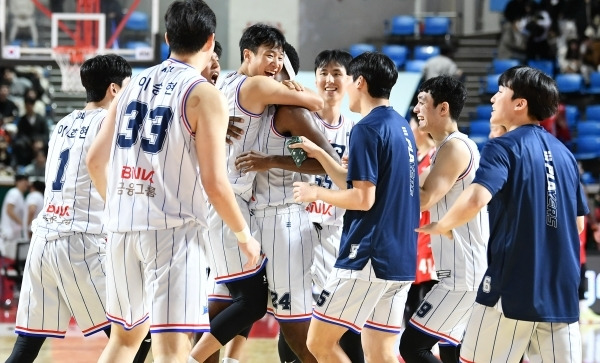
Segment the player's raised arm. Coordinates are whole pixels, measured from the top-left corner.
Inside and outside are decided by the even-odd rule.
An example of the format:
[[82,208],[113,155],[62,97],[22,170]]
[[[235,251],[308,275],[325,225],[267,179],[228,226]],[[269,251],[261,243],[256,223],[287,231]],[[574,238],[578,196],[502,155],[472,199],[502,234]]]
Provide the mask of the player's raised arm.
[[306,151],[308,157],[313,158],[319,161],[328,175],[337,186],[341,189],[346,189],[347,187],[346,181],[347,173],[347,169],[342,166],[339,161],[339,158],[335,158],[323,149],[307,138],[302,136],[302,143],[299,143],[290,145],[291,148],[300,148]]
[[96,137],[87,154],[86,162],[90,176],[95,187],[103,199],[106,200],[107,174],[106,172],[113,144],[112,145],[115,130],[117,99],[112,102],[110,106],[106,117]]
[[201,180],[210,202],[227,225],[237,235],[241,250],[248,256],[247,268],[255,267],[260,255],[260,245],[252,236],[235,200],[234,193],[227,177],[225,147],[225,138],[228,121],[226,102],[222,94],[214,87],[207,83],[198,84],[189,97],[186,108],[186,113],[193,128],[195,127],[196,143]]

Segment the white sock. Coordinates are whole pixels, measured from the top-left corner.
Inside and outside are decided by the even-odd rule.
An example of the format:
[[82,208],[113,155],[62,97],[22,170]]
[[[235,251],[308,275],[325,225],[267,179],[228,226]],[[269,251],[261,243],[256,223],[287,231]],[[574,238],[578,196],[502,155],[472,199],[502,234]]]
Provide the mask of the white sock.
[[239,361],[235,359],[231,358],[223,358],[222,363],[239,363]]
[[187,363],[200,363],[196,360],[191,356],[189,356],[188,359]]

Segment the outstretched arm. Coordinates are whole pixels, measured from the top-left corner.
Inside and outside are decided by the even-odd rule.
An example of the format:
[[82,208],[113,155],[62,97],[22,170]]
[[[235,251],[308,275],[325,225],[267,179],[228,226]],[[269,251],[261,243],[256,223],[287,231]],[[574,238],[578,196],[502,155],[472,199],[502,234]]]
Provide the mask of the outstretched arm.
[[242,106],[251,112],[258,113],[262,112],[267,105],[292,105],[304,107],[311,111],[316,111],[322,109],[324,104],[323,99],[316,93],[308,89],[299,90],[295,87],[290,87],[271,78],[264,76],[253,76],[246,79],[240,88],[239,101]]
[[305,137],[301,135],[302,142],[290,145],[291,148],[303,148],[307,153],[308,157],[316,159],[323,167],[326,173],[339,189],[347,189],[347,184],[346,180],[347,174],[347,169],[340,165],[339,160],[334,158],[327,152]]

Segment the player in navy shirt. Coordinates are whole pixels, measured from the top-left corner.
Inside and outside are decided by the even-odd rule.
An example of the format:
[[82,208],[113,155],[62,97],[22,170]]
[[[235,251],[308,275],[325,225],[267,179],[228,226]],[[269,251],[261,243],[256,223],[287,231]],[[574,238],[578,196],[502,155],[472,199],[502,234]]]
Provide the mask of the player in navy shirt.
[[506,126],[508,132],[501,137],[488,141],[482,152],[479,169],[471,186],[467,188],[444,218],[419,230],[423,232],[448,235],[452,228],[462,224],[489,202],[490,236],[488,247],[488,268],[480,285],[476,302],[461,348],[461,361],[470,362],[518,361],[526,350],[530,359],[545,361],[568,362],[581,362],[581,346],[578,325],[579,243],[578,233],[583,227],[583,216],[589,212],[580,183],[576,161],[570,151],[559,141],[540,126],[538,122],[556,113],[559,97],[555,82],[540,71],[527,67],[514,67],[502,74],[499,80],[499,91],[491,99],[493,106],[490,124]]
[[387,57],[378,53],[363,53],[349,64],[348,73],[354,79],[348,90],[350,109],[365,117],[351,130],[349,142],[349,161],[347,171],[319,148],[305,138],[302,144],[295,144],[321,162],[330,178],[341,190],[331,190],[299,182],[294,183],[294,194],[296,201],[309,202],[319,200],[346,209],[338,259],[316,304],[308,335],[308,347],[319,361],[349,361],[337,342],[346,331],[362,332],[362,342],[367,360],[377,362],[397,361],[393,347],[400,329],[407,293],[416,271],[416,228],[419,223],[419,192],[415,141],[408,122],[389,106],[390,91],[397,78],[396,65]]

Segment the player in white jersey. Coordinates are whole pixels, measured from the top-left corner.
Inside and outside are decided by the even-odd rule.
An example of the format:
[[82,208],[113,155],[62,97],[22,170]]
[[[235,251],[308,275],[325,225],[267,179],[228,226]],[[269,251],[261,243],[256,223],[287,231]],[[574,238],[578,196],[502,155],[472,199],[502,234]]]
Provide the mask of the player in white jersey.
[[[486,268],[486,250],[489,233],[487,209],[483,208],[475,217],[466,224],[453,230],[453,241],[444,236],[432,236],[431,243],[439,283],[432,288],[411,318],[402,336],[400,347],[401,355],[406,362],[440,362],[431,352],[431,348],[440,340],[446,343],[440,345],[440,356],[443,362],[458,362],[459,348],[475,299],[478,287]],[[467,96],[466,89],[462,83],[450,76],[439,76],[427,80],[419,87],[418,102],[414,109],[419,125],[419,129],[430,134],[435,141],[436,149],[430,168],[421,188],[421,211],[430,210],[432,222],[442,218],[464,189],[471,184],[479,164],[479,154],[476,144],[458,130],[457,122]]]
[[86,155],[106,115],[107,109],[120,88],[127,83],[131,74],[131,67],[122,57],[115,55],[100,55],[84,62],[80,71],[82,83],[87,92],[87,104],[84,109],[74,111],[57,123],[50,139],[46,171],[46,185],[43,208],[33,223],[33,235],[26,263],[15,329],[19,335],[8,362],[33,362],[46,337],[64,338],[72,315],[86,336],[110,327],[105,315],[106,288],[105,265],[105,249],[106,241],[102,219],[104,202],[92,184],[85,162]]
[[107,263],[107,315],[112,322],[112,334],[99,362],[128,361],[133,356],[132,347],[140,343],[148,327],[152,335],[152,353],[155,362],[187,362],[191,347],[190,334],[208,328],[208,322],[203,320],[201,289],[206,268],[200,261],[203,227],[207,226],[206,196],[237,237],[242,252],[248,258],[244,269],[253,269],[259,260],[260,246],[252,236],[235,202],[234,195],[226,178],[224,154],[214,150],[224,150],[227,120],[225,100],[216,88],[200,75],[213,55],[216,15],[202,0],[173,1],[165,13],[166,39],[172,51],[172,57],[160,64],[142,71],[132,80],[109,110],[106,122],[88,155],[87,161],[94,183],[107,202],[106,227],[110,233]]
[[[238,70],[226,76],[218,86],[228,100],[229,115],[242,118],[244,133],[240,139],[232,139],[226,150],[229,180],[233,187],[239,207],[251,229],[255,233],[254,220],[250,218],[249,202],[251,197],[255,172],[243,173],[235,169],[235,158],[242,152],[256,148],[259,128],[268,110],[268,104],[285,104],[300,105],[315,110],[321,108],[323,103],[318,95],[291,81],[277,82],[272,78],[281,70],[283,62],[285,38],[278,29],[264,24],[256,24],[245,29],[239,42],[242,64]],[[244,258],[235,247],[233,235],[228,231],[223,229],[223,220],[210,208],[209,213],[209,226],[207,255],[215,274],[216,284],[226,284],[227,290],[220,287],[224,292],[218,295],[232,294],[234,303],[220,312],[211,321],[211,334],[213,339],[209,342],[211,336],[205,335],[193,349],[192,356],[200,362],[247,327],[246,322],[236,317],[239,312],[239,305],[244,305],[253,311],[257,320],[264,315],[266,307],[266,285],[264,279],[265,258],[255,270],[245,271],[241,268],[245,262]]]
[[25,223],[26,231],[28,231],[28,238],[31,238],[31,234],[32,232],[31,228],[32,222],[37,216],[43,208],[44,204],[44,198],[45,182],[38,180],[36,180],[31,183],[30,190],[25,199],[25,204],[26,208],[25,215]]
[[[285,106],[278,106],[274,114],[262,125],[259,137],[258,151],[254,150],[242,154],[236,161],[236,167],[243,172],[256,172],[253,197],[250,203],[258,228],[259,238],[263,251],[269,260],[267,264],[267,279],[271,296],[269,311],[278,320],[285,340],[302,362],[312,362],[314,358],[306,346],[306,339],[312,307],[312,277],[310,272],[314,245],[317,239],[316,232],[303,205],[293,200],[293,183],[297,181],[313,181],[313,177],[304,173],[324,173],[322,166],[314,159],[305,160],[299,167],[295,164],[286,146],[289,137],[304,135],[325,149],[333,157],[337,158],[337,154],[314,122],[310,113],[305,108]],[[291,45],[286,44],[286,62],[292,69],[286,67],[281,73],[282,79],[295,77],[299,67],[299,58]]]

